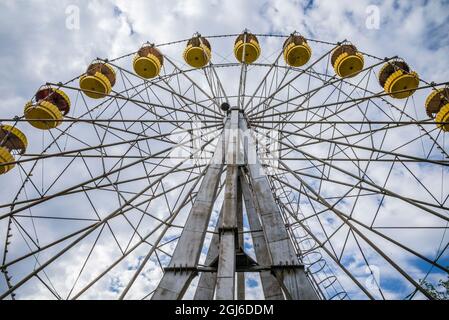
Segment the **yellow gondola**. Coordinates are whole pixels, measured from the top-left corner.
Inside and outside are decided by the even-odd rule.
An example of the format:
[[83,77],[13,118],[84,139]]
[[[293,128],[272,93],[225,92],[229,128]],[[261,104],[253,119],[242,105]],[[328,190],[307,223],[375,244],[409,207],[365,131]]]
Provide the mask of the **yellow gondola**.
[[257,37],[254,35],[245,31],[245,32],[239,35],[235,41],[234,50],[234,54],[237,60],[242,63],[251,64],[257,60],[261,53],[261,48],[258,41]]
[[24,113],[25,117],[32,126],[39,129],[46,130],[52,129],[60,125],[63,118],[70,110],[70,99],[63,91],[49,86],[42,86],[35,95],[35,104],[31,101],[25,105]]
[[0,128],[0,175],[9,172],[14,166],[13,161],[14,163],[15,159],[11,152],[15,151],[19,154],[23,154],[26,150],[28,143],[26,136],[18,129],[14,127],[7,125],[1,125]]
[[293,34],[284,42],[283,49],[283,53],[285,61],[289,66],[295,67],[299,67],[304,65],[311,59],[312,51],[306,40],[303,36],[297,34]]
[[357,49],[354,45],[347,43],[338,46],[333,52],[331,58],[331,63],[334,69],[336,74],[340,76],[340,77],[349,78],[356,76],[363,70],[364,64],[364,57]]
[[449,122],[449,86],[438,89],[434,89],[431,93],[427,98],[425,104],[426,112],[429,117],[434,118],[437,123],[437,127],[441,128],[445,132],[449,131],[449,124],[442,124],[439,122]]
[[200,35],[198,34],[189,40],[183,54],[184,59],[186,63],[192,67],[197,68],[201,68],[207,65],[211,58],[211,46],[208,40]]
[[416,90],[419,84],[419,77],[417,73],[411,70],[407,63],[401,59],[396,59],[386,63],[382,68],[379,74],[379,83],[390,96],[397,99],[403,99],[408,97],[412,95]]
[[94,61],[88,68],[86,72],[80,79],[80,87],[84,94],[91,98],[96,99],[102,98],[111,93],[112,88],[115,84],[116,80],[116,74],[114,69],[108,64],[104,62],[100,61]]
[[149,44],[144,44],[139,50],[135,56],[133,60],[133,67],[136,74],[143,78],[148,79],[157,77],[159,74],[163,65],[163,56],[159,50],[153,45]]

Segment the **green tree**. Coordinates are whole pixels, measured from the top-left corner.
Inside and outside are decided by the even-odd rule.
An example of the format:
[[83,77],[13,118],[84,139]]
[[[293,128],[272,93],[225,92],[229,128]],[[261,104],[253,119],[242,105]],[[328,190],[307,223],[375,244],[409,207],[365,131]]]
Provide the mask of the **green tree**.
[[437,285],[436,286],[429,282],[425,280],[421,280],[420,282],[422,286],[426,289],[433,298],[440,300],[449,300],[449,275],[448,275],[446,280],[440,279]]

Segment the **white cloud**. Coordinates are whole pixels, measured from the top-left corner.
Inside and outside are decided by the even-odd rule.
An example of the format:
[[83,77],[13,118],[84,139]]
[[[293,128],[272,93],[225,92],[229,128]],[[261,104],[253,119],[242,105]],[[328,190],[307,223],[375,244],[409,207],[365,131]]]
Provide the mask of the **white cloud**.
[[[23,113],[23,107],[38,87],[46,82],[66,81],[80,75],[94,58],[114,58],[137,50],[142,43],[149,41],[158,44],[190,37],[196,30],[205,35],[240,33],[245,27],[256,33],[288,34],[295,29],[308,37],[332,42],[347,39],[353,42],[360,50],[380,57],[398,55],[406,59],[424,80],[440,82],[449,79],[447,56],[449,52],[449,38],[444,27],[449,19],[447,3],[420,1],[413,2],[375,1],[380,13],[380,30],[365,28],[366,8],[372,1],[267,1],[211,1],[189,0],[176,2],[103,0],[85,2],[67,0],[47,5],[43,2],[2,1],[0,8],[0,79],[0,118],[9,118]],[[378,214],[377,223],[384,226],[419,225],[441,226],[441,220],[431,217],[414,207],[388,197]],[[111,143],[134,138],[136,134],[114,131],[119,137],[91,125],[77,124],[69,133],[80,140],[60,138],[58,145],[48,149],[49,153],[106,143]],[[133,273],[133,267],[149,247],[144,245],[85,294],[84,298],[116,298]],[[50,194],[109,171],[117,165],[118,159],[101,160],[93,158],[84,161],[76,159],[50,190]],[[67,293],[92,242],[84,241],[49,268],[49,277],[59,291]],[[83,218],[97,218],[83,193],[47,202],[33,209],[31,214]],[[57,158],[47,159],[36,167],[32,180],[36,186],[28,184],[20,194],[19,200],[37,197],[64,169],[72,158]],[[441,228],[431,232],[427,229],[421,232],[382,232],[430,257],[435,256],[438,242],[447,243],[448,237]],[[50,242],[87,224],[79,222],[67,223],[34,218],[34,226],[28,217],[18,218],[33,239],[35,230],[42,243]],[[434,202],[404,167],[396,165],[386,187],[410,198]],[[414,164],[406,164],[440,202],[447,196],[446,170],[438,166],[425,167]],[[90,276],[80,278],[79,288],[111,263],[118,254],[119,247],[109,233],[96,249],[89,265]],[[155,287],[161,274],[157,259],[153,255],[127,298],[141,298]],[[167,90],[169,85],[191,98],[196,94],[198,100],[207,99],[199,90],[211,91],[202,72],[189,73],[198,84],[194,91],[189,80],[182,76],[160,85]],[[104,105],[92,113],[93,117],[120,119],[119,109],[129,120],[148,114],[136,104],[122,102]],[[404,268],[417,279],[423,276],[425,267],[416,263],[408,253],[367,233]],[[382,267],[382,274],[392,283],[399,280],[405,288],[395,290],[386,285],[385,292],[389,298],[401,298],[411,287],[371,249],[365,248],[369,261]],[[133,230],[129,223],[137,226],[142,215],[141,211],[134,209],[125,215],[130,219],[116,219],[110,224],[121,246],[125,247]],[[124,203],[114,191],[91,192],[93,205],[102,218]],[[213,63],[234,62],[232,47],[234,38],[213,38]],[[417,131],[414,127],[390,130],[381,148],[391,150],[416,137]],[[139,208],[160,219],[167,218],[166,203],[174,204],[180,192],[178,188],[169,194]],[[18,126],[25,132],[30,141],[29,153],[38,153],[54,138],[22,123]],[[368,223],[376,212],[379,195],[363,198],[355,208],[354,218]],[[111,176],[111,180],[136,179],[154,169],[153,174],[167,169],[147,162]],[[1,204],[12,202],[21,184],[18,167],[14,172],[0,177],[9,187],[0,193]],[[260,62],[271,63],[279,53],[283,39],[260,37],[263,52]],[[217,69],[227,94],[236,94],[240,67]],[[363,282],[367,275],[355,242],[350,242],[345,255],[358,258],[347,267]],[[416,94],[406,107],[406,112],[417,119],[427,118],[422,106],[428,90]],[[20,293],[21,298],[51,297],[48,291],[35,277]],[[142,201],[180,183],[186,176],[177,173],[136,200]],[[80,30],[70,30],[65,27],[66,17],[65,9],[69,4],[80,7]],[[170,95],[159,90],[156,95],[146,90],[135,98],[158,103],[158,97],[174,108],[180,108],[182,101],[173,102]],[[367,177],[382,185],[389,171],[389,165],[375,163],[366,169]],[[401,114],[379,100],[379,107],[369,106],[368,116],[373,119],[387,119],[380,109],[398,119]],[[424,151],[419,140],[395,151],[421,157],[430,150],[430,140],[425,140]],[[9,259],[24,254],[28,249],[15,226]],[[252,66],[249,73],[247,92],[253,92],[268,68]],[[143,179],[118,187],[127,200],[150,183]],[[160,48],[180,67],[186,68],[181,56],[184,43]],[[79,96],[70,91],[73,117],[82,115],[93,102],[87,99],[87,106]],[[342,196],[349,188],[326,182],[319,194],[326,197]],[[14,275],[13,283],[31,270],[31,258],[15,268],[9,268]],[[329,153],[328,144],[316,144],[304,148],[307,152],[324,157]],[[343,286],[356,298],[363,297],[350,280],[337,270]],[[150,144],[138,143],[144,152],[156,152],[170,145],[152,140]],[[146,235],[156,224],[156,219],[145,216],[139,226],[139,232]],[[310,218],[310,226],[321,240],[325,236],[318,220]],[[333,169],[330,178],[351,183],[355,180]],[[355,201],[349,197],[337,207],[346,213],[350,212]],[[128,152],[128,144],[107,149],[110,156]],[[330,47],[312,42],[313,55],[317,57]],[[359,120],[362,115],[361,110],[342,113],[346,120]],[[371,146],[370,138],[357,143],[364,136],[339,141]],[[323,220],[327,232],[336,229],[340,220]],[[336,165],[355,174],[360,174],[352,163],[343,162]],[[311,105],[322,103],[331,89],[327,89],[311,101]],[[117,61],[118,66],[131,70],[131,56]],[[137,80],[128,74],[123,83],[118,82],[117,87],[122,89]],[[129,128],[116,123],[116,128],[138,132],[144,131],[139,124]],[[0,242],[4,243],[6,222],[0,219]],[[301,209],[306,217],[314,213],[310,205],[303,203]],[[308,84],[304,81],[295,81],[295,89],[304,92]],[[319,135],[319,127],[313,126],[303,131],[308,135]],[[57,252],[56,247],[39,256],[41,262]],[[174,224],[181,224],[186,220],[187,210],[183,210]],[[331,243],[341,250],[345,233]],[[375,79],[371,79],[370,87],[375,93],[380,91]],[[247,291],[250,298],[260,297],[254,287]],[[352,133],[354,128],[342,127],[338,135]],[[400,109],[405,102],[386,99]],[[357,157],[370,157],[368,152],[357,150]],[[321,80],[311,80],[311,88],[321,85]],[[129,155],[140,156],[138,148],[132,148]],[[285,100],[288,94],[285,90],[276,98]],[[316,71],[325,72],[325,63],[318,65]],[[382,138],[381,133],[375,136],[378,149]],[[173,252],[176,241],[163,250]],[[6,284],[2,277],[0,292],[6,291]],[[317,181],[307,178],[308,183],[317,188]],[[293,142],[300,144],[306,139],[294,137]],[[430,278],[434,280],[442,275],[435,271]],[[0,208],[0,215],[9,212],[10,208]],[[168,125],[160,130],[166,132],[174,128]],[[177,235],[180,229],[173,229],[168,234]],[[154,131],[147,129],[143,134],[154,135]],[[173,70],[166,61],[167,74]],[[32,164],[27,162],[24,167],[27,172]],[[324,136],[331,137],[333,133],[330,129]],[[341,88],[350,93],[350,85]],[[248,280],[259,281],[250,274]],[[447,263],[447,252],[441,261]],[[447,211],[434,209],[447,216]],[[319,174],[315,169],[306,173]],[[350,82],[357,84],[358,77]],[[335,157],[345,157],[344,152]],[[291,156],[303,156],[297,152]],[[157,234],[148,241],[156,240]],[[60,135],[55,129],[53,135]]]

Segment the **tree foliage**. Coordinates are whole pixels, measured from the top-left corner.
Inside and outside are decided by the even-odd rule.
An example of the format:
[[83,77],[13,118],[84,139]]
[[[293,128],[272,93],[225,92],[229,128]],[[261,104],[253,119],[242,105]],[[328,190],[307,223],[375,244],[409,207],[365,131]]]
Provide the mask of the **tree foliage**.
[[446,280],[440,279],[437,285],[436,286],[433,284],[425,280],[421,280],[421,284],[429,293],[432,297],[438,300],[449,300],[449,275],[448,275]]

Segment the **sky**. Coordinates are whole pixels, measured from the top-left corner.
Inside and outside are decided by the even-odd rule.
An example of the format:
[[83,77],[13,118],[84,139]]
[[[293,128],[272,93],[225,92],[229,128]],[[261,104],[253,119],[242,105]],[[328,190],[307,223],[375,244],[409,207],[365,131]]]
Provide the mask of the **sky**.
[[[287,35],[296,30],[308,38],[332,42],[350,40],[361,50],[378,57],[401,56],[419,73],[421,78],[429,81],[442,82],[449,80],[449,34],[446,29],[449,22],[449,1],[376,1],[372,0],[310,1],[273,0],[221,1],[216,0],[154,1],[97,0],[91,1],[48,1],[0,0],[0,94],[3,98],[0,104],[0,119],[10,119],[23,113],[23,107],[39,86],[47,82],[64,82],[83,73],[87,65],[96,57],[112,59],[136,51],[144,41],[159,44],[188,38],[196,32],[206,35],[236,34],[247,28],[254,33]],[[86,298],[114,298],[119,293],[148,248],[142,246],[132,258],[124,262],[123,268],[114,272],[98,289],[103,295],[89,291]],[[76,261],[90,248],[88,242],[77,247],[74,253],[51,271],[59,274],[53,279],[56,287],[67,288],[77,272]],[[157,259],[150,259],[142,276],[148,281],[139,281],[130,295],[133,299],[153,287],[161,275]],[[386,268],[382,270],[388,298],[401,298],[411,287],[396,279],[393,271]],[[110,245],[111,237],[102,240],[92,271],[99,271],[118,253],[116,247]],[[54,214],[64,210],[66,204],[82,212],[91,210],[90,204],[68,199],[36,210],[32,214],[45,213]],[[52,137],[38,133],[29,126],[22,123],[20,127],[30,139],[30,152],[39,153]],[[16,172],[0,177],[0,183],[12,183],[12,188],[0,192],[1,204],[10,202],[20,184],[20,175]],[[41,229],[43,242],[64,234],[76,226],[56,222]],[[218,63],[232,60],[232,47],[226,41],[216,41],[213,62]],[[397,170],[397,178],[391,188],[419,197],[422,189],[404,185],[406,174]],[[22,298],[48,297],[46,289],[37,281],[23,287]],[[434,180],[442,178],[439,169],[412,166],[427,186]],[[263,39],[263,60],[272,61],[278,49],[276,39]],[[96,207],[101,209],[100,216],[104,216],[118,205],[116,201],[98,195]],[[47,178],[55,177],[68,160],[62,158],[58,164],[49,160],[46,166]],[[400,261],[419,273],[423,273],[427,266],[402,255]],[[250,275],[248,279],[248,297],[259,298],[257,277]],[[428,239],[428,246],[424,251],[430,255],[441,234],[422,233],[422,239]],[[80,168],[85,173],[67,177],[64,184],[53,186],[55,191],[66,185],[74,185],[86,177],[85,168]],[[181,53],[182,45],[165,49],[176,63],[182,63]],[[380,181],[387,173],[386,168],[378,166],[368,171]],[[347,261],[348,266],[353,265],[354,273],[366,274],[363,264],[358,264],[354,250],[355,261]],[[388,207],[393,213],[412,209],[391,200]],[[362,297],[350,288],[350,281],[342,276],[342,285],[357,298]],[[0,241],[4,243],[6,224],[4,219],[0,224]],[[226,89],[236,81],[223,72]],[[422,106],[426,93],[416,94],[416,105]],[[166,205],[161,201],[154,204],[154,209],[161,218],[165,215],[157,209]],[[16,270],[18,279],[30,265],[25,264]],[[418,119],[425,119],[425,110],[417,108],[416,115]],[[119,221],[115,227],[125,235],[128,231]],[[396,217],[399,224],[403,218],[385,214],[381,219],[390,220]],[[312,208],[303,203],[304,215],[312,214]],[[84,131],[79,137],[88,140],[93,131]],[[0,282],[0,292],[4,292],[7,286],[3,278]],[[308,151],[320,154],[323,150],[312,146]],[[385,248],[393,254],[402,254],[385,244]],[[386,143],[399,143],[404,137],[398,136],[399,140],[389,139]],[[376,198],[365,204],[375,209]],[[351,201],[342,204],[342,208],[350,210]],[[24,243],[18,243],[18,252],[24,249]],[[445,274],[435,272],[433,280]],[[378,262],[379,256],[373,253],[371,258]],[[448,235],[443,235],[442,242],[447,243]],[[420,216],[410,216],[418,223]],[[94,168],[94,172],[101,173],[102,168]],[[154,150],[160,150],[163,146],[155,145]],[[419,239],[415,239],[414,245],[419,245]],[[83,113],[78,107],[76,115]],[[43,259],[56,251],[50,251]],[[124,152],[118,147],[115,152]],[[447,251],[444,260],[447,266]],[[82,146],[74,143],[73,148]],[[131,172],[128,177],[137,176]],[[166,184],[176,185],[173,181]]]

